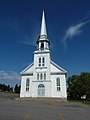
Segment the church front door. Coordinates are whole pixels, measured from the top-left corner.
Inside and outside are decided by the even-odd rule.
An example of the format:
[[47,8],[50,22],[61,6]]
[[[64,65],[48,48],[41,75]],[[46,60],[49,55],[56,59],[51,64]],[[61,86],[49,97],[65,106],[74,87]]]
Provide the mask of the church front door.
[[38,87],[38,97],[44,97],[45,95],[45,86],[42,84],[41,83]]

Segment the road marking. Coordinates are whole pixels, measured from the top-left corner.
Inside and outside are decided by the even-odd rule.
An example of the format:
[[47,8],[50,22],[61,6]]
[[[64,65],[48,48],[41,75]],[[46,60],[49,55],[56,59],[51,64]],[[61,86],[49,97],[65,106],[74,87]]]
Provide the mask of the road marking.
[[59,116],[60,120],[64,120],[64,119],[61,112],[60,111]]
[[24,119],[24,120],[28,120],[29,116],[30,118],[31,111],[29,111],[26,115]]

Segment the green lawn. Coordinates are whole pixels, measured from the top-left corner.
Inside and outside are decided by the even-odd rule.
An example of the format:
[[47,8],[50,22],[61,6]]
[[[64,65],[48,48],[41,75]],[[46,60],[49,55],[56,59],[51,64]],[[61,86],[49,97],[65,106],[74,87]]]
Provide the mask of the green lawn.
[[90,104],[90,101],[86,100],[72,100],[70,99],[66,101],[71,102],[79,102],[85,104]]

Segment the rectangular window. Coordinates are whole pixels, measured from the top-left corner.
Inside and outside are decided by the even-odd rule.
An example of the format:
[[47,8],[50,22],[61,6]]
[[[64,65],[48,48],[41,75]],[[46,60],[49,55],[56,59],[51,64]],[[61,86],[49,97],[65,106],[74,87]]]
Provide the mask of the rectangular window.
[[29,91],[29,87],[26,87],[26,91]]
[[46,80],[46,73],[44,73],[44,80]]
[[60,87],[57,87],[57,91],[60,91]]
[[39,72],[37,75],[37,80],[39,80]]
[[41,81],[43,77],[42,73],[41,72],[40,77]]
[[45,66],[45,58],[44,57],[40,57],[38,62],[38,66],[41,67],[41,66]]

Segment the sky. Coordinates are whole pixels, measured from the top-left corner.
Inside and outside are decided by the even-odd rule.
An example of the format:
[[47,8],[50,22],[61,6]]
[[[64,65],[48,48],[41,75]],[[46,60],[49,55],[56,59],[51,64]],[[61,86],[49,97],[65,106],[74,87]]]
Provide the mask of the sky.
[[33,53],[36,48],[36,42],[40,33],[41,21],[42,11],[44,10],[45,14],[46,22],[48,37],[49,39],[51,44],[50,48],[51,52],[51,59],[66,70],[67,70],[67,77],[68,77],[75,74],[79,74],[82,72],[90,72],[90,0],[38,0],[0,0],[0,83],[6,84],[10,84],[11,86],[15,86],[16,83],[20,85],[20,77],[19,73],[26,67],[33,62]]

